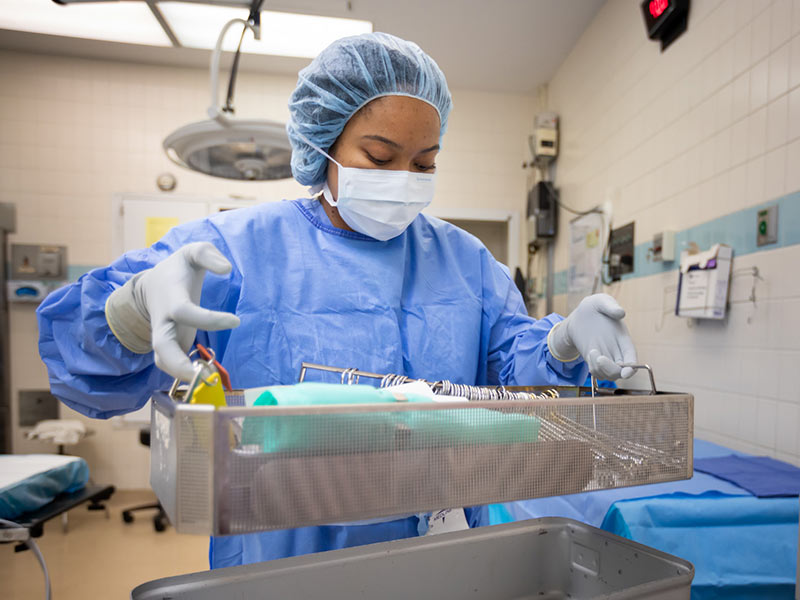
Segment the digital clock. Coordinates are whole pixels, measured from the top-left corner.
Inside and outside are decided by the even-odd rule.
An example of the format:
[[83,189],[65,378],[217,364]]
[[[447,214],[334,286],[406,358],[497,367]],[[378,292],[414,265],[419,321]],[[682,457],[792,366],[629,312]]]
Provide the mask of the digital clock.
[[662,51],[686,30],[688,22],[689,0],[642,0],[641,7],[649,39],[660,40]]
[[650,14],[654,19],[658,19],[670,5],[668,0],[650,0],[648,7]]

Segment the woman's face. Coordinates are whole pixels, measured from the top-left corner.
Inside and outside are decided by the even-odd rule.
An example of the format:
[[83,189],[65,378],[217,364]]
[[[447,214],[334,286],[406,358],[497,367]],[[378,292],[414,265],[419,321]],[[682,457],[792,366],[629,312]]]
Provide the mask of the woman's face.
[[[330,155],[344,166],[369,169],[403,170],[407,171],[431,173],[435,172],[435,159],[439,150],[440,119],[435,108],[421,100],[404,96],[385,96],[371,101],[348,121],[343,131],[330,150]],[[329,187],[334,197],[338,199],[338,172],[336,164],[329,161],[327,173]]]

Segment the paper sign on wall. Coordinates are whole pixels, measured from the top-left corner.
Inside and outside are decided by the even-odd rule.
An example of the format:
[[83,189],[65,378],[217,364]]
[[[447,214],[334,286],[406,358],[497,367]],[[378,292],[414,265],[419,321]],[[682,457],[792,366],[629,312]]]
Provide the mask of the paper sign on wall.
[[604,247],[605,223],[603,214],[598,212],[580,216],[570,222],[569,267],[567,285],[567,300],[568,312],[574,310],[583,298],[593,293],[596,289],[600,275]]
[[179,224],[179,219],[176,217],[147,217],[145,227],[145,245],[149,247],[164,237],[168,231]]

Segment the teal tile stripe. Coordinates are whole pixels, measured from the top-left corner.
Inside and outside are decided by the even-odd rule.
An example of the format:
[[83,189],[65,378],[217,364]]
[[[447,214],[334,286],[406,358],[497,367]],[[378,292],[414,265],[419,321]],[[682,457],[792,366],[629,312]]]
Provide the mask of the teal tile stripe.
[[68,281],[72,282],[76,281],[79,277],[88,272],[94,269],[99,267],[101,265],[69,265],[67,271],[67,275]]
[[[706,249],[716,243],[729,244],[734,250],[734,257],[800,244],[800,191],[763,204],[738,211],[676,233],[676,260],[668,263],[648,261],[646,257],[651,240],[635,246],[634,272],[623,276],[623,280],[639,277],[643,277],[678,269],[680,251],[690,241],[696,242],[701,249]],[[760,247],[756,246],[756,215],[761,208],[778,204],[778,243]],[[567,293],[567,269],[554,273],[554,294],[558,295]],[[99,265],[69,265],[68,270],[68,280],[73,281]]]
[[[676,233],[675,239],[676,249],[676,260],[669,262],[655,262],[647,260],[648,250],[653,243],[649,241],[636,245],[634,251],[634,272],[623,276],[623,280],[648,276],[679,269],[680,252],[690,242],[695,242],[703,251],[718,242],[731,246],[734,251],[734,258],[762,251],[768,251],[800,244],[800,191],[799,191],[768,202],[731,213]],[[758,247],[756,243],[757,211],[772,205],[778,205],[778,243]],[[554,284],[554,295],[567,294],[567,269],[555,273]]]
[[568,290],[568,270],[563,270],[555,273],[554,276],[553,286],[554,290],[554,295],[566,294]]

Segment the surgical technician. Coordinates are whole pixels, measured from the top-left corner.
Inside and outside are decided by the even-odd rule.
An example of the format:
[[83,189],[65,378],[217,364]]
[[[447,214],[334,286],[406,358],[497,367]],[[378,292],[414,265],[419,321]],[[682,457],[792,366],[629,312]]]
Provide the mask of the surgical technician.
[[[238,388],[296,383],[302,361],[469,384],[583,384],[589,370],[604,380],[630,376],[632,370],[618,366],[637,359],[623,319],[625,311],[608,295],[589,296],[565,320],[555,314],[538,321],[529,317],[510,275],[475,237],[441,220],[420,214],[434,197],[436,159],[452,107],[451,93],[437,64],[415,44],[377,32],[334,42],[301,72],[289,103],[288,134],[293,148],[292,171],[298,183],[312,187],[313,197],[242,208],[176,227],[150,248],[134,251],[52,293],[39,308],[40,353],[48,369],[52,392],[72,409],[102,419],[142,407],[154,390],[166,389],[174,376],[188,380],[193,372],[186,353],[195,340],[212,348]],[[422,518],[405,516],[376,521],[211,538],[211,567],[228,566],[419,535]],[[471,525],[481,524],[480,509],[466,509]]]

